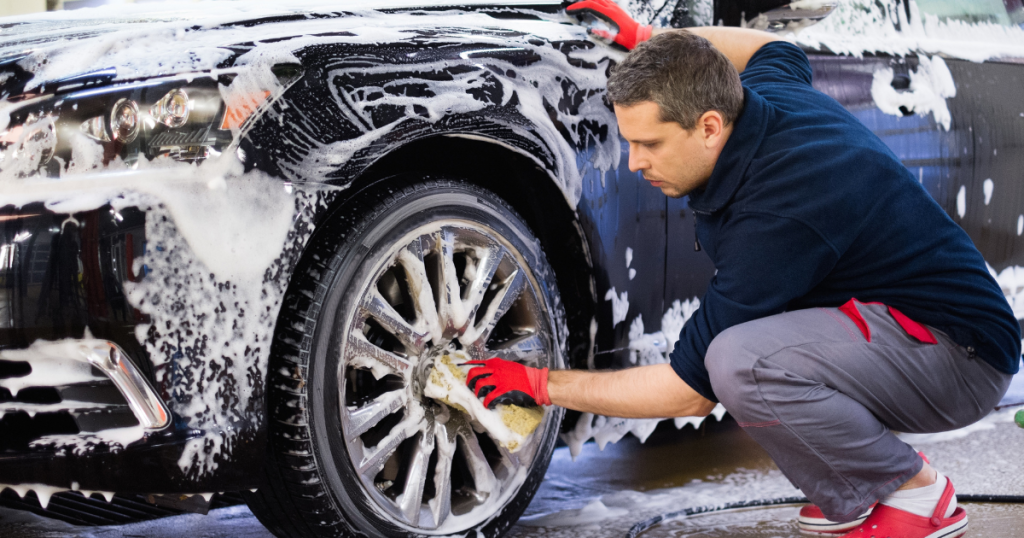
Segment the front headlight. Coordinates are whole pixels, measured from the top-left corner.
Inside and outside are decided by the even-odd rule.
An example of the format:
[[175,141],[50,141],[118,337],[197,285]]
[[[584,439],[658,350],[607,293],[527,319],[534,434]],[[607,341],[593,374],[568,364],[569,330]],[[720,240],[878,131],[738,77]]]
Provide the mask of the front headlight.
[[[6,176],[14,175],[24,177],[36,174],[57,177],[66,172],[90,170],[118,165],[132,167],[142,159],[200,162],[229,148],[237,135],[275,93],[270,88],[239,92],[232,84],[236,75],[221,74],[216,77],[206,76],[157,80],[102,88],[74,91],[55,96],[36,105],[21,106],[11,113],[9,127],[0,134],[0,171]],[[297,66],[275,66],[274,73],[281,85],[274,88],[278,93],[299,76]]]

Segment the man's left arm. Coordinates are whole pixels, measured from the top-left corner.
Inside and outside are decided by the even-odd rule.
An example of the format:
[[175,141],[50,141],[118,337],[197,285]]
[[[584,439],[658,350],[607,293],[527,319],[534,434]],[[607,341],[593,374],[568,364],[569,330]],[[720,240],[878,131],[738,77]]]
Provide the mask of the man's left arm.
[[654,35],[666,32],[679,31],[685,31],[700,36],[707,40],[731,62],[740,74],[744,71],[748,63],[755,53],[768,43],[782,40],[777,35],[768,32],[744,28],[707,26],[681,29],[668,28],[655,30]]

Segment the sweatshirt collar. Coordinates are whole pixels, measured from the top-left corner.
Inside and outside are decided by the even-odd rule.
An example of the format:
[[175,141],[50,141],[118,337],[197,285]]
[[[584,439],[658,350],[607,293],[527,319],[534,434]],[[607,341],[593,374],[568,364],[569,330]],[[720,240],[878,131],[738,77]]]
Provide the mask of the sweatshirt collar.
[[728,204],[743,182],[746,171],[754,155],[760,147],[766,131],[768,120],[767,104],[762,97],[748,88],[744,87],[744,107],[704,189],[689,194],[689,205],[693,210],[708,213],[718,211]]

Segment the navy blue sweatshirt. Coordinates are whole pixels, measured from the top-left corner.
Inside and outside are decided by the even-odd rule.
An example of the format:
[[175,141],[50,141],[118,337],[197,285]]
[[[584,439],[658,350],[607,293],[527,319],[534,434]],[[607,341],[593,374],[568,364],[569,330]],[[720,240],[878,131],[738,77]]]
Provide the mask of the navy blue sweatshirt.
[[836,101],[811,87],[812,73],[808,58],[797,46],[784,42],[771,42],[754,54],[741,76],[745,95],[745,106],[705,188],[690,194],[689,204],[695,215],[698,240],[717,268],[699,308],[683,328],[669,361],[679,376],[704,397],[717,401],[703,360],[714,337],[731,326],[786,311],[814,307],[837,307],[854,297],[863,302],[880,302],[893,306],[914,320],[934,327],[1000,371],[1015,374],[1020,364],[1021,329],[1000,289],[970,238],[940,207],[884,143]]

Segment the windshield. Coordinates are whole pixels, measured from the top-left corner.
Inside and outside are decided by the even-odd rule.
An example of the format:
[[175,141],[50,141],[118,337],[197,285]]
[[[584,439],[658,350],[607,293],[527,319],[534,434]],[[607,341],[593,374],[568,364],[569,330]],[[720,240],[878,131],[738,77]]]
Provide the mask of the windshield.
[[1005,25],[1016,25],[1024,22],[1024,10],[1021,0],[917,0],[917,5],[922,13],[934,15],[943,20],[958,20],[970,23],[993,23]]

